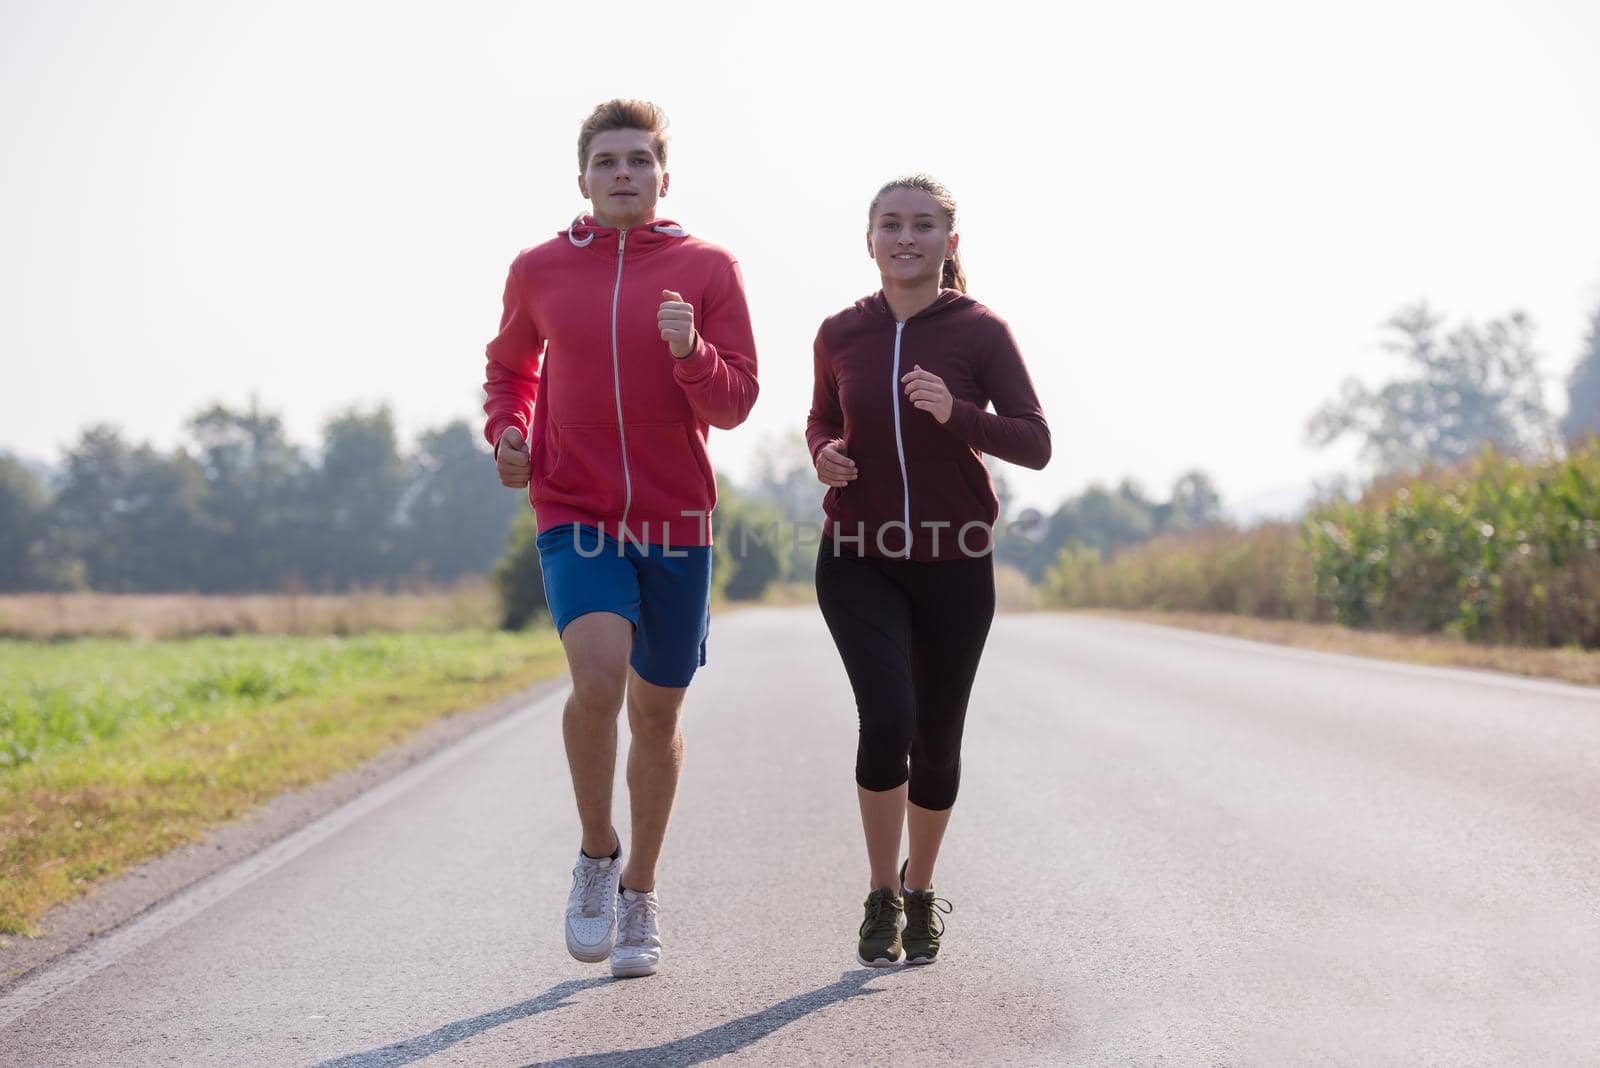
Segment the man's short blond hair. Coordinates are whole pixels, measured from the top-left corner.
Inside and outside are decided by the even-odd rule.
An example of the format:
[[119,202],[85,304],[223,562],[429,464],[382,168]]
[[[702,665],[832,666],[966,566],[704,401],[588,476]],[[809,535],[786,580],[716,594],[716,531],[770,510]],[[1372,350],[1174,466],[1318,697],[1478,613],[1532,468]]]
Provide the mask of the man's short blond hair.
[[643,100],[618,98],[599,104],[581,126],[578,144],[580,172],[586,170],[592,141],[601,132],[623,129],[638,129],[650,135],[652,150],[664,169],[667,161],[668,120],[665,112],[655,104]]

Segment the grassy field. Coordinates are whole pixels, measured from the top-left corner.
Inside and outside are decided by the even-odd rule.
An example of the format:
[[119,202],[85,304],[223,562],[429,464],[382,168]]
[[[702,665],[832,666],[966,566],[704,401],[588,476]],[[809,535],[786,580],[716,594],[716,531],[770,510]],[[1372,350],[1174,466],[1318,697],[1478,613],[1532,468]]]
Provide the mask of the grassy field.
[[0,641],[0,933],[27,933],[43,912],[105,878],[199,836],[209,826],[239,816],[284,790],[311,784],[366,760],[442,715],[473,709],[559,672],[564,666],[556,636],[547,628],[521,633],[473,631],[328,637],[249,636],[153,642],[95,639],[51,643]]

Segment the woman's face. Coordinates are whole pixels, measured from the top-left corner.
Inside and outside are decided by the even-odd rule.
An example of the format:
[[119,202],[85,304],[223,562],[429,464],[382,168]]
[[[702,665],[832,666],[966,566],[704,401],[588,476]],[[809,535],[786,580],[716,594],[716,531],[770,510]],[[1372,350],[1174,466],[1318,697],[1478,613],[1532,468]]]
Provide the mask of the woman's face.
[[951,232],[944,213],[932,195],[920,189],[894,188],[883,194],[869,223],[868,246],[886,285],[913,286],[941,280],[944,261],[955,252],[960,237]]

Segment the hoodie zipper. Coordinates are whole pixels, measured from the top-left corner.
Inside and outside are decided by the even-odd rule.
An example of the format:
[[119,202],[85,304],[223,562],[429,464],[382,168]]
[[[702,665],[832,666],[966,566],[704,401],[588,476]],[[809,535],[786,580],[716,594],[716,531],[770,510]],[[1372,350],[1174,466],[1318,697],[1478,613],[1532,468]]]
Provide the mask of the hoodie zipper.
[[617,326],[623,268],[623,260],[627,234],[627,229],[619,230],[618,260],[611,312],[611,335],[615,394],[625,492],[625,500],[618,535],[619,541],[626,537],[626,526],[628,513],[631,507],[631,476],[628,465],[626,437],[620,388],[620,358]]
[[893,407],[895,435],[903,490],[903,505],[906,543],[905,557],[909,559],[911,554],[911,537],[909,483],[901,426],[900,384],[901,342],[905,322],[896,322],[891,393]]

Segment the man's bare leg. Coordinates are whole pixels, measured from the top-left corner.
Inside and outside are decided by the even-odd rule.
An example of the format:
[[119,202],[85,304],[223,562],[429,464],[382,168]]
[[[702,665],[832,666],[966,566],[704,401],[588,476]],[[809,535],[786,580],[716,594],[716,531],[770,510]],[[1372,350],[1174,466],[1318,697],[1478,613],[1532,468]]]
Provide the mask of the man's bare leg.
[[617,743],[617,720],[624,698],[634,628],[627,618],[608,612],[590,612],[570,622],[561,634],[573,686],[563,714],[563,733],[582,834],[582,850],[591,857],[609,857],[619,845],[612,822],[612,799]]
[[622,887],[639,892],[654,891],[657,865],[670,817],[683,761],[683,742],[679,713],[687,689],[663,687],[647,682],[630,669],[628,673],[627,704],[632,739],[628,753],[627,772],[632,823],[630,849],[621,878]]

